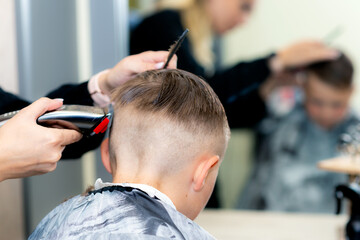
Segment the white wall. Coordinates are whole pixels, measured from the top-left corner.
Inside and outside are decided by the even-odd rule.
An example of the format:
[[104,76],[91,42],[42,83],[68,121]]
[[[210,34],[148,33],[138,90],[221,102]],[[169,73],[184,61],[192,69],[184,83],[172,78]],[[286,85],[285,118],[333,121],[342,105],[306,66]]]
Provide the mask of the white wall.
[[224,46],[224,58],[225,64],[233,64],[240,60],[247,60],[262,56],[293,42],[298,40],[311,38],[322,39],[339,26],[343,29],[343,33],[335,39],[332,45],[340,48],[345,51],[354,62],[357,91],[353,100],[354,106],[360,111],[360,81],[358,72],[360,68],[360,29],[359,25],[360,19],[360,1],[356,0],[258,0],[254,13],[247,24],[232,31],[225,37]]
[[[15,10],[14,5],[14,1],[4,0],[0,0],[0,31],[1,35],[0,42],[0,87],[13,92],[17,92],[18,88],[17,61],[16,44]],[[23,207],[22,180],[8,180],[0,183],[0,227],[1,239],[10,239],[19,240],[24,238]]]
[[0,0],[0,31],[1,35],[0,42],[0,86],[6,90],[16,92],[18,89],[17,61],[16,44],[16,39],[15,16],[14,1]]

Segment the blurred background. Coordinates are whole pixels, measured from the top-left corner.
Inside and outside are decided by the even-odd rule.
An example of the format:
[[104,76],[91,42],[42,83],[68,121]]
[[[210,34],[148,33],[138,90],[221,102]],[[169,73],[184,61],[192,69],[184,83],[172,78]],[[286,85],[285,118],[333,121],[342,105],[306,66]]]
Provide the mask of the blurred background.
[[[35,100],[63,83],[88,80],[92,75],[104,69],[112,67],[129,52],[129,29],[161,6],[171,6],[184,4],[186,0],[159,1],[155,0],[31,0],[0,0],[0,86],[6,90],[17,93],[30,100]],[[352,100],[352,105],[355,110],[359,109],[360,101],[358,71],[360,67],[360,33],[358,29],[360,2],[356,0],[339,1],[335,0],[258,0],[257,5],[248,23],[227,33],[221,40],[222,52],[221,65],[225,67],[243,60],[249,60],[269,54],[282,47],[298,40],[311,39],[323,40],[336,29],[342,32],[330,44],[345,51],[353,61],[355,72],[356,91]],[[82,192],[99,177],[110,181],[109,176],[102,166],[99,155],[95,152],[87,154],[81,161],[60,161],[55,172],[22,180],[10,180],[0,183],[0,235],[9,234],[3,239],[22,239],[30,233],[47,213],[65,199]],[[221,208],[234,208],[238,197],[252,168],[254,134],[251,129],[233,129],[228,151],[220,172],[219,181]]]

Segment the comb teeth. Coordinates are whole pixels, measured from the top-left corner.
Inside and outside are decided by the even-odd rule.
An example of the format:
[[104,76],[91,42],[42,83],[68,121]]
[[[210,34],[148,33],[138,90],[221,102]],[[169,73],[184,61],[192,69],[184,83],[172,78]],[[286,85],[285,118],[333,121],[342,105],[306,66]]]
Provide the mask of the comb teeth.
[[173,52],[175,48],[178,43],[178,40],[176,41],[172,44],[168,50],[169,52]]
[[174,42],[175,43],[171,45],[169,49],[169,55],[165,64],[163,68],[164,69],[166,69],[167,68],[170,61],[174,55],[180,47],[186,36],[189,31],[187,28],[181,35],[178,40]]

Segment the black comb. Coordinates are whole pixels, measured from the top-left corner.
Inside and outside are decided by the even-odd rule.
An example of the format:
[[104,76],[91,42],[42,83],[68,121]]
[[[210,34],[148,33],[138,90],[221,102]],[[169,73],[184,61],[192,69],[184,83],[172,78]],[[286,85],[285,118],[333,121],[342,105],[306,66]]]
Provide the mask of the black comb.
[[170,61],[174,55],[180,47],[186,36],[189,31],[187,28],[181,35],[177,41],[175,41],[175,43],[170,46],[169,53],[167,60],[163,68],[164,69],[166,69],[167,68]]

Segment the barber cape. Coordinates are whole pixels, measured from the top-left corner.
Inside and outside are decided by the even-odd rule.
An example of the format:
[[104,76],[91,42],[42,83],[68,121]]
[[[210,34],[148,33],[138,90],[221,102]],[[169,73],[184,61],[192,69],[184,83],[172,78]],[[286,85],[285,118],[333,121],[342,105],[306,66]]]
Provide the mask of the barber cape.
[[239,208],[254,209],[263,209],[273,211],[306,212],[316,213],[334,213],[336,205],[334,192],[336,185],[347,182],[347,176],[344,174],[329,172],[318,169],[317,163],[322,160],[338,156],[337,146],[339,136],[350,128],[359,124],[359,119],[354,113],[350,112],[344,120],[330,130],[325,130],[320,127],[309,118],[305,110],[305,106],[299,105],[291,112],[273,124],[272,132],[268,133],[260,147],[253,172],[243,192],[239,202]]
[[139,184],[123,184],[103,183],[99,178],[95,184],[95,190],[90,192],[85,196],[78,195],[63,203],[50,212],[40,223],[28,239],[31,239],[127,239],[214,239],[210,234],[194,222],[176,210],[175,206],[167,196],[154,188],[147,185]]

